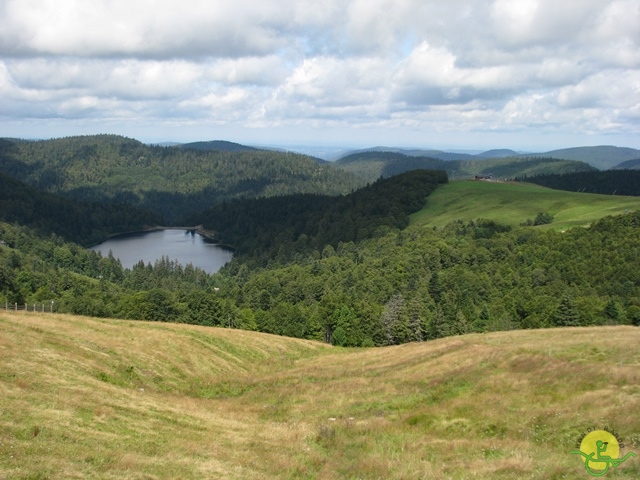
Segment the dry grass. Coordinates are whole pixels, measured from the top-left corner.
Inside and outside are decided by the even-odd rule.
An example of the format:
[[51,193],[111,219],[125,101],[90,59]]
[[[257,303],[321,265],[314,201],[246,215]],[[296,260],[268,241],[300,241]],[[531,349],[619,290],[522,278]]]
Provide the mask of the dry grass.
[[[612,327],[506,332],[450,338],[432,342],[366,350],[335,349],[321,344],[249,332],[169,324],[90,319],[80,317],[1,312],[0,321],[0,478],[33,479],[315,478],[542,479],[588,477],[579,459],[569,453],[581,433],[590,426],[612,426],[626,439],[628,451],[640,452],[640,328]],[[613,478],[639,478],[639,459],[631,458],[606,476]]]

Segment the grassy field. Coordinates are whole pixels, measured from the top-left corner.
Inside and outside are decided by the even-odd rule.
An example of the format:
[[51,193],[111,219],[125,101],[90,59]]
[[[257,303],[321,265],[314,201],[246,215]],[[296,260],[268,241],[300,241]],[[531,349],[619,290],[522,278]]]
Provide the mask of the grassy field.
[[[299,479],[566,479],[589,478],[579,457],[569,453],[587,428],[611,426],[625,439],[626,450],[640,454],[640,328],[631,327],[599,327],[477,334],[397,347],[352,350],[332,348],[323,344],[249,332],[160,323],[132,322],[18,312],[0,312],[0,479],[268,479],[272,478]],[[632,458],[607,473],[607,478],[640,479],[640,458]]]
[[412,216],[412,224],[432,225],[441,227],[456,220],[468,221],[483,218],[493,220],[500,224],[516,226],[529,219],[533,220],[539,212],[547,212],[554,215],[553,228],[564,229],[576,226],[584,226],[605,216],[620,214],[626,211],[640,209],[640,197],[611,196],[561,191],[525,183],[506,183],[475,181],[455,181],[439,187],[428,197],[426,207]]

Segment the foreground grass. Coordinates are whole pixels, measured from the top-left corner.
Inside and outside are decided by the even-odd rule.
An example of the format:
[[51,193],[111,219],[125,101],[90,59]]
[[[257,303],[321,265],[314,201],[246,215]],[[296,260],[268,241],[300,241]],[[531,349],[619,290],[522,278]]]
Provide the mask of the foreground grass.
[[[387,348],[354,350],[338,349],[312,342],[241,331],[156,323],[114,321],[67,316],[0,312],[0,478],[32,479],[319,478],[540,479],[589,478],[580,460],[569,454],[580,434],[592,426],[613,426],[625,439],[628,451],[640,452],[640,350],[640,329],[632,327],[606,327],[507,332],[466,336]],[[611,478],[639,479],[640,463],[633,457],[606,475]]]
[[438,188],[428,197],[426,206],[420,211],[412,215],[412,223],[442,227],[456,220],[468,221],[483,218],[495,221],[503,225],[517,226],[529,219],[534,219],[539,212],[548,212],[555,216],[552,227],[562,229],[578,226],[584,226],[605,216],[621,214],[626,211],[640,209],[640,197],[611,196],[571,192],[550,189],[533,184],[519,183],[505,183],[474,181],[453,181]]

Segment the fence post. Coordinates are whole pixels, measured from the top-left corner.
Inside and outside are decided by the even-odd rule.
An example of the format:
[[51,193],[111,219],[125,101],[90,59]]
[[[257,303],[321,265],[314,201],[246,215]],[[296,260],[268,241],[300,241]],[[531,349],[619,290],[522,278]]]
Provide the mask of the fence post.
[[14,306],[14,310],[17,311],[17,301]]

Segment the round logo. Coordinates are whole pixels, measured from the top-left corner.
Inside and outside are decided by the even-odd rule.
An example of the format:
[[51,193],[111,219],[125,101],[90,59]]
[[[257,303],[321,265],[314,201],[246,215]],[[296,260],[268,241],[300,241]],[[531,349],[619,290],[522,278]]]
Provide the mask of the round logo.
[[[607,458],[614,459],[618,459],[620,451],[619,443],[613,435],[607,431],[601,430],[596,430],[585,436],[580,445],[580,451],[592,458],[601,458],[604,454]],[[607,470],[609,464],[605,461],[592,460],[590,463],[590,470],[602,471]]]
[[619,458],[620,454],[620,445],[616,436],[607,430],[594,430],[584,436],[580,444],[579,451],[572,451],[571,454],[579,454],[583,457],[586,471],[593,476],[603,476],[611,466],[616,467],[626,460],[630,456],[636,456],[635,453],[630,452],[622,458]]

